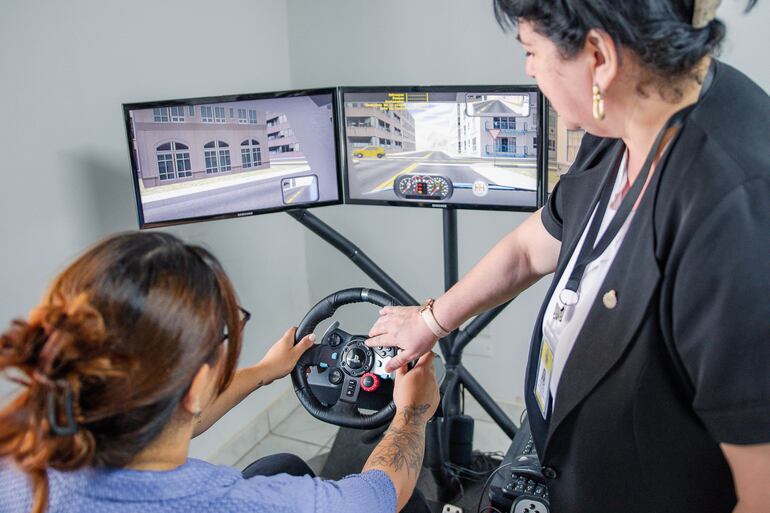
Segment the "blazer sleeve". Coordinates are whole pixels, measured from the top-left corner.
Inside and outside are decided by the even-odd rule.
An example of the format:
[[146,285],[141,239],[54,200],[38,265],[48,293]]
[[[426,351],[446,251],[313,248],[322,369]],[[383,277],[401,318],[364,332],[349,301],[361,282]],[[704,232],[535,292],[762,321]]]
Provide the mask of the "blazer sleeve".
[[674,270],[671,304],[673,342],[694,389],[693,407],[714,439],[721,443],[753,444],[770,442],[770,179],[765,177],[752,179],[727,192],[692,232]]

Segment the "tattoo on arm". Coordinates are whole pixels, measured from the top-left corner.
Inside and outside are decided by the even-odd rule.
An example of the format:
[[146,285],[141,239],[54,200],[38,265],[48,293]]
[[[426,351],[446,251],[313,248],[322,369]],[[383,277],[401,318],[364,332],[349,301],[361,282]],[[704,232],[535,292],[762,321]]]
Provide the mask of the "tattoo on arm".
[[425,435],[423,427],[424,416],[430,405],[420,405],[406,408],[400,414],[402,418],[402,425],[392,426],[386,433],[383,439],[373,453],[369,462],[372,466],[393,468],[396,472],[406,468],[408,473],[419,473],[424,454],[424,439]]

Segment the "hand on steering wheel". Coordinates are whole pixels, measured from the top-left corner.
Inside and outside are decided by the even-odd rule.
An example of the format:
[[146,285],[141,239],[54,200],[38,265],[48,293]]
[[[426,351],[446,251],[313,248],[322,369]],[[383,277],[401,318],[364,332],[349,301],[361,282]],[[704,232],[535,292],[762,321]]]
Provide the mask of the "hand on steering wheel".
[[379,318],[370,330],[366,345],[370,347],[397,347],[403,349],[393,359],[386,363],[385,370],[391,372],[410,361],[414,361],[431,350],[438,340],[425,323],[418,313],[420,307],[414,306],[405,307],[399,306],[390,306],[381,308]]

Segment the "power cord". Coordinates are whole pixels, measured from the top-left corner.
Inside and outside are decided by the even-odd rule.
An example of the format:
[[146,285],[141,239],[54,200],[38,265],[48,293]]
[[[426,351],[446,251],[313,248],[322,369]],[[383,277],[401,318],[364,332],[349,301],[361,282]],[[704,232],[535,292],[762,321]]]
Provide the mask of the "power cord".
[[[516,462],[511,462],[502,465],[492,472],[487,479],[482,489],[479,499],[477,509],[477,513],[482,513],[481,506],[486,493],[486,490],[490,484],[493,477],[500,471],[511,466],[516,464]],[[487,511],[490,506],[483,511]]]

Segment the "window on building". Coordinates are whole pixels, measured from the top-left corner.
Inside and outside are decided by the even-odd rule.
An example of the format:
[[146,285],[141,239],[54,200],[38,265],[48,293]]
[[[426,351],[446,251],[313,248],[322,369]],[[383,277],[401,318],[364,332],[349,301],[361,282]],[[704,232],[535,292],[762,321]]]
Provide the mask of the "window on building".
[[575,130],[567,130],[567,162],[573,162],[576,156],[584,134],[585,134],[585,131],[581,129]]
[[195,107],[193,106],[189,106],[188,111],[190,117],[194,117],[195,115]]
[[185,122],[184,106],[174,106],[170,108],[171,120],[173,122]]
[[516,137],[501,137],[496,140],[496,151],[500,153],[516,153]]
[[250,108],[249,113],[249,123],[252,124],[258,124],[257,111]]
[[223,107],[215,107],[214,110],[215,117],[214,122],[217,123],[225,123],[225,108]]
[[229,108],[229,112],[230,118],[234,118],[235,116],[234,112],[234,108]]
[[206,123],[214,123],[214,110],[212,106],[201,106],[201,122]]
[[239,124],[248,124],[249,120],[248,119],[248,113],[247,109],[238,109],[238,112]]
[[548,150],[551,151],[555,151],[556,149],[556,143],[555,138],[549,138],[548,143]]
[[534,136],[533,139],[533,148],[537,149],[538,145],[538,140],[537,136]]
[[231,171],[231,163],[229,146],[226,142],[217,140],[218,141],[210,141],[204,145],[204,156],[206,171],[207,174],[213,174],[223,172]]
[[190,155],[188,146],[178,142],[170,142],[160,145],[156,149],[156,156],[158,164],[159,178],[162,181],[177,179],[192,176],[191,170]]
[[153,108],[153,116],[155,122],[169,122],[169,117],[168,108],[162,107],[164,108]]
[[261,150],[259,142],[254,139],[246,139],[241,144],[241,149],[242,165],[244,169],[261,166]]
[[493,117],[493,129],[513,130],[517,129],[516,128],[516,117]]

